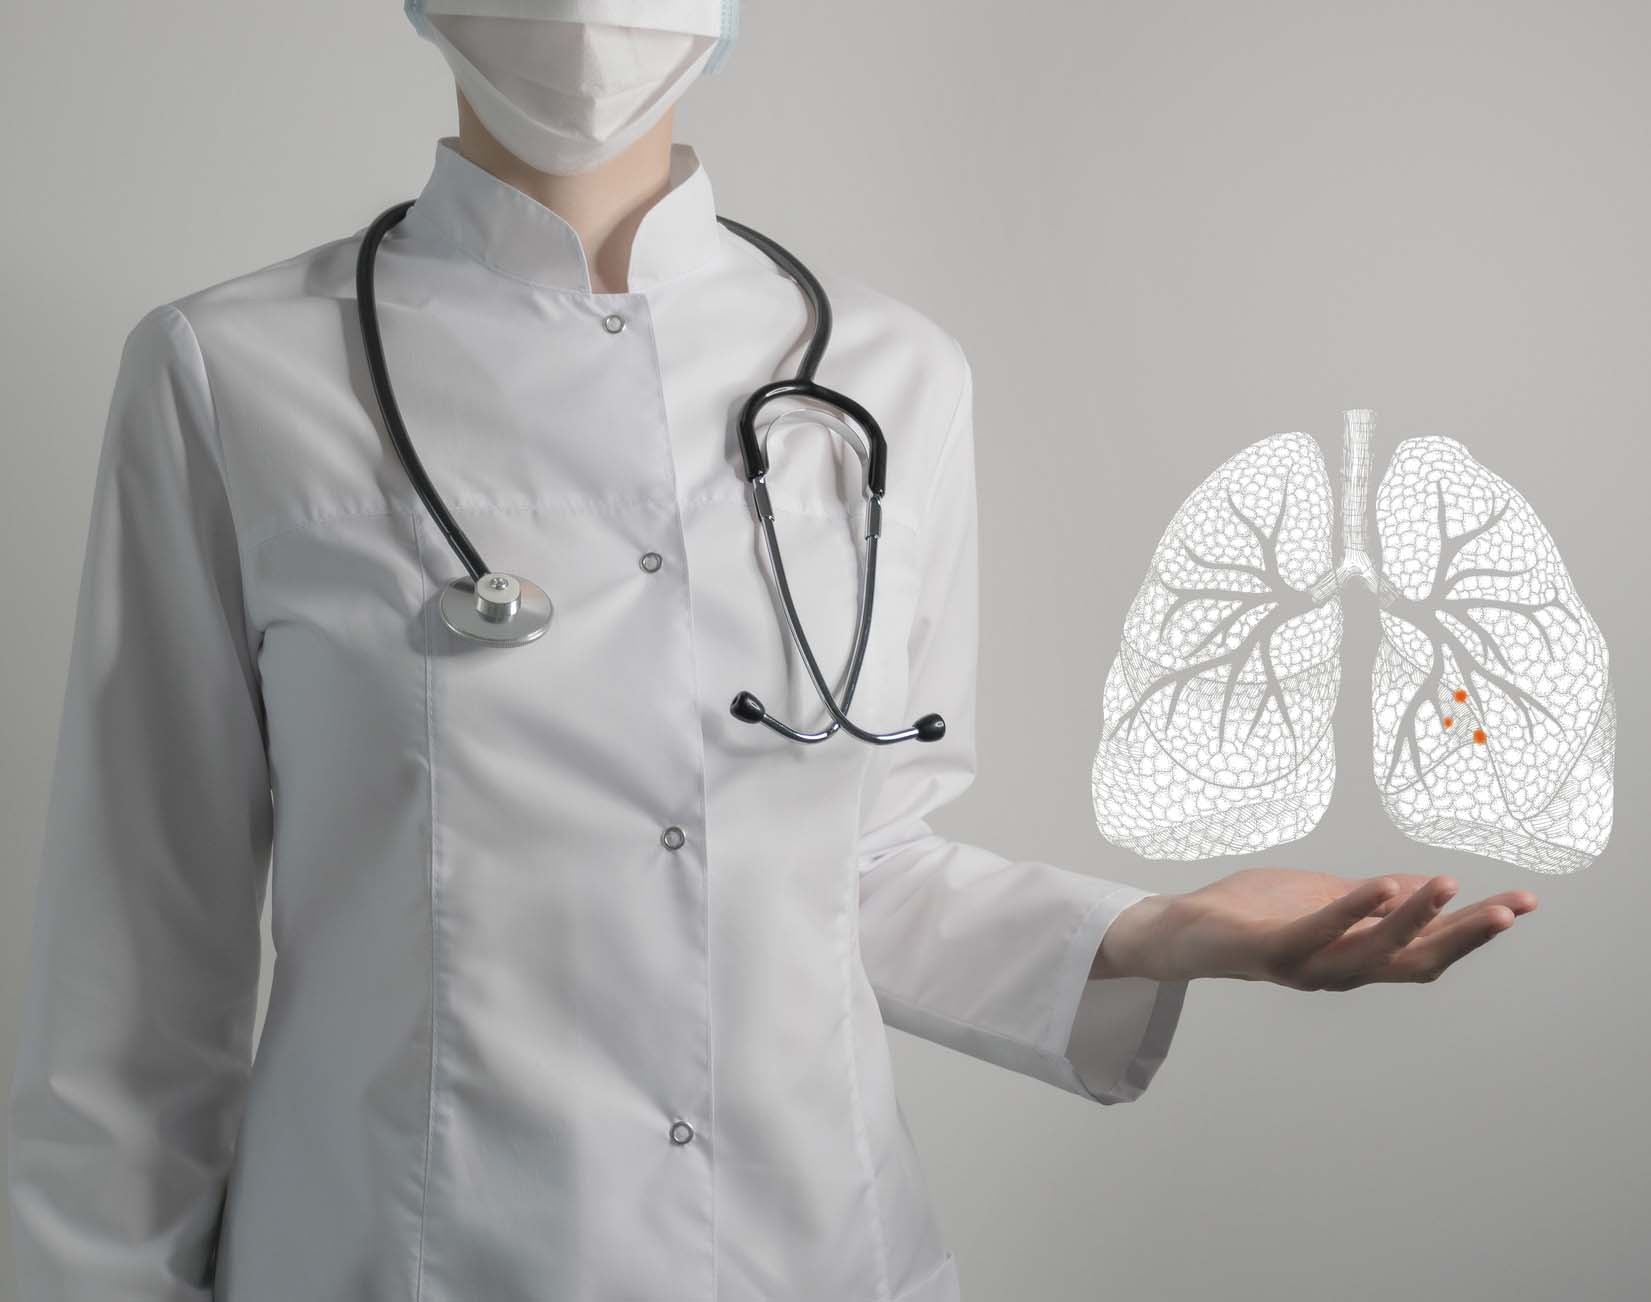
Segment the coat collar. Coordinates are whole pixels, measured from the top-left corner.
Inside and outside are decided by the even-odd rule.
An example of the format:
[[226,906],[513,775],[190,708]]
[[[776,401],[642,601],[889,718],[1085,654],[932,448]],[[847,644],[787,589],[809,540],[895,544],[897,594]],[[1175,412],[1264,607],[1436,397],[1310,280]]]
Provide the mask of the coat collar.
[[[576,231],[560,215],[462,155],[456,135],[438,138],[433,167],[406,221],[439,232],[472,257],[500,273],[544,287],[591,294],[590,277],[585,253]],[[634,235],[627,278],[629,292],[643,292],[697,269],[711,259],[719,247],[719,231],[710,179],[690,144],[672,142],[669,163],[669,190],[645,212]]]

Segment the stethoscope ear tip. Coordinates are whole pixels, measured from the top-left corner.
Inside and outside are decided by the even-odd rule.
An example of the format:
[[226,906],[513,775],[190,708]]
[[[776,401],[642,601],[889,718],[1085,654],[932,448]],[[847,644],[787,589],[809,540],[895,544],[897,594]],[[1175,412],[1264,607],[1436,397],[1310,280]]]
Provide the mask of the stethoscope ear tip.
[[[880,741],[917,740],[931,742],[939,740],[945,735],[946,725],[943,717],[937,713],[929,713],[917,719],[910,730],[895,734],[881,735],[857,733],[869,740]],[[751,692],[742,690],[730,702],[730,712],[736,719],[753,724],[770,722],[763,702]],[[838,724],[834,724],[824,732],[813,734],[799,734],[782,725],[775,726],[786,735],[802,741],[823,741],[837,730]],[[848,727],[854,731],[852,724]]]
[[755,724],[763,721],[766,716],[766,710],[760,699],[750,692],[742,690],[733,699],[730,706],[731,714],[742,721]]

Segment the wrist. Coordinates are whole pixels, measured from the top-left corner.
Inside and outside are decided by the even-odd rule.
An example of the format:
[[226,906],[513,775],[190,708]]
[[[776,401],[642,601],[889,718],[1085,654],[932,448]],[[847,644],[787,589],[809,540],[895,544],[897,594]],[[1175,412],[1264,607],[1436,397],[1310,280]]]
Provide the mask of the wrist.
[[1165,940],[1169,919],[1179,896],[1152,893],[1125,908],[1109,925],[1095,956],[1089,975],[1091,979],[1140,976],[1156,979],[1169,979]]

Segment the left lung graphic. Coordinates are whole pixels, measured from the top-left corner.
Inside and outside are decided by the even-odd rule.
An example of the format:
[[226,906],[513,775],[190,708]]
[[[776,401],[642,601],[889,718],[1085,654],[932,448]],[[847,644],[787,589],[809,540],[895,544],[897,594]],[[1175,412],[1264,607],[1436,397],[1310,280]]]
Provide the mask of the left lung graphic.
[[1339,529],[1324,461],[1315,440],[1303,433],[1275,434],[1235,454],[1196,489],[1169,524],[1134,602],[1104,688],[1102,733],[1091,776],[1097,822],[1105,837],[1146,857],[1192,859],[1261,850],[1307,835],[1328,807],[1336,776],[1332,719],[1339,689],[1343,587],[1358,582],[1376,595],[1383,630],[1372,687],[1376,782],[1384,809],[1402,832],[1423,843],[1486,855],[1548,873],[1585,868],[1604,848],[1611,831],[1615,712],[1606,643],[1579,596],[1551,537],[1526,500],[1449,438],[1409,438],[1397,449],[1380,487],[1373,520],[1367,513],[1373,413],[1361,409],[1345,415]]

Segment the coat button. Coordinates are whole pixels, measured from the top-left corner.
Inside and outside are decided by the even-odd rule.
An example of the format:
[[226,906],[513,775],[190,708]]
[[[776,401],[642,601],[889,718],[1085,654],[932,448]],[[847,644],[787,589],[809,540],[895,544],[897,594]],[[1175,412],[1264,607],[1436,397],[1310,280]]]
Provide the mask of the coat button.
[[674,851],[682,847],[685,842],[685,834],[680,827],[673,825],[664,829],[660,839],[662,844],[668,849]]
[[694,1130],[690,1124],[679,1119],[671,1125],[670,1136],[672,1143],[679,1145],[685,1145],[694,1138]]
[[613,335],[619,332],[625,327],[625,318],[618,314],[610,314],[604,317],[602,324],[605,330]]
[[663,562],[660,553],[649,551],[642,554],[639,559],[640,566],[644,571],[652,573],[658,570]]

